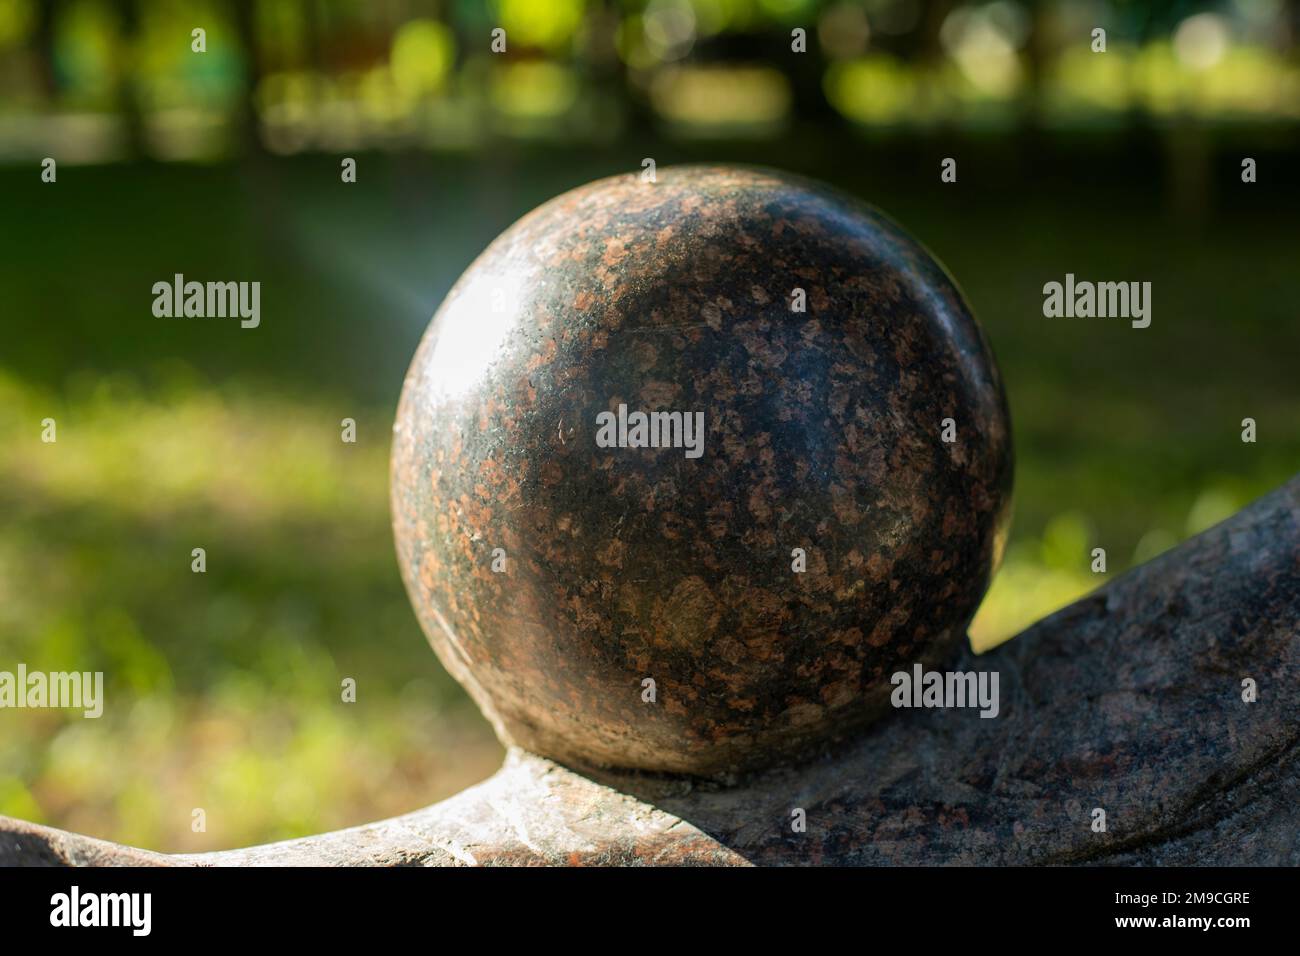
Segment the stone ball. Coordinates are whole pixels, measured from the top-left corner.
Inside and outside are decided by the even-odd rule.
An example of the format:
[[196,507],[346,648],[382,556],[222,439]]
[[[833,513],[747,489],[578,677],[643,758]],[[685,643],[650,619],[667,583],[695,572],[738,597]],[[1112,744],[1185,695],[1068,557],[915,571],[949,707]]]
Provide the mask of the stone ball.
[[435,314],[407,374],[396,420],[392,451],[392,514],[401,572],[424,631],[444,665],[463,684],[505,741],[578,768],[632,769],[723,779],[757,768],[809,759],[888,711],[891,674],[947,660],[961,641],[996,566],[1009,519],[1013,451],[1004,389],[987,341],[953,280],[922,246],[874,208],[810,180],[754,168],[685,166],[660,169],[654,183],[636,173],[596,181],[553,199],[507,228],[466,271]]

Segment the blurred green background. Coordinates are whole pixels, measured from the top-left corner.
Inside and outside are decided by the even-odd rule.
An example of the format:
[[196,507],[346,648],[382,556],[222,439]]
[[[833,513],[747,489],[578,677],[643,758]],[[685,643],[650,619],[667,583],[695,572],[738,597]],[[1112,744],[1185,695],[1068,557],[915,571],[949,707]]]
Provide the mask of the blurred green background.
[[[212,849],[299,835],[412,810],[488,775],[501,756],[488,728],[426,647],[398,578],[387,518],[388,435],[405,367],[441,295],[490,239],[534,204],[598,176],[683,161],[720,160],[767,164],[826,179],[884,208],[931,248],[956,275],[989,333],[1009,387],[1018,456],[1015,527],[1005,563],[972,631],[983,648],[1224,517],[1300,470],[1300,188],[1300,14],[1283,2],[1174,3],[720,0],[443,2],[0,0],[0,669],[104,670],[108,705],[98,721],[60,710],[0,710],[0,812],[165,851]],[[262,324],[153,318],[151,285],[174,275],[262,282]],[[1153,325],[1137,331],[1121,320],[1043,319],[1041,287],[1064,277],[1153,282]],[[958,183],[940,184],[941,158],[958,159]],[[1091,548],[1107,549],[1108,575],[1090,573]],[[358,160],[357,183],[340,182],[342,157]],[[207,574],[190,573],[193,547],[207,549]],[[343,417],[358,421],[357,444],[339,441]],[[1258,183],[1241,182],[1242,157],[1258,161]],[[1242,418],[1257,419],[1259,442],[1241,442]],[[43,418],[57,419],[58,443],[40,442]],[[57,183],[40,181],[42,158],[57,159]],[[357,703],[339,701],[344,677],[357,679]],[[506,29],[507,51],[491,53],[491,30]],[[1107,29],[1106,53],[1092,52],[1093,28]],[[793,29],[806,30],[807,53],[791,52]],[[206,832],[192,832],[192,809],[206,810]],[[206,30],[206,53],[190,49],[197,27]]]

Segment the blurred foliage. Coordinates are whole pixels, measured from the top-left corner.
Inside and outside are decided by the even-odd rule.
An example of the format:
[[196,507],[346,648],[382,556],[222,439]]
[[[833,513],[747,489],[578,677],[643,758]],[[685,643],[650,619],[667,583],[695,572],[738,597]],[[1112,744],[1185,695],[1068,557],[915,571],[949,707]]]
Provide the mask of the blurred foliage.
[[[390,6],[335,0],[0,0],[0,160],[53,156],[82,163],[145,155],[160,159],[220,159],[252,152],[415,147],[454,149],[486,145],[498,137],[606,144],[652,123],[667,135],[772,138],[825,122],[876,129],[929,127],[1064,128],[1172,123],[1189,119],[1293,125],[1300,119],[1299,11],[1281,0],[1040,0],[936,0],[418,0]],[[191,50],[194,29],[206,30],[205,52]],[[1093,50],[1096,28],[1106,30],[1105,52]],[[492,48],[498,29],[506,48]]]
[[[387,436],[403,374],[431,310],[491,237],[538,202],[595,177],[639,168],[641,158],[759,162],[826,179],[881,206],[929,246],[959,279],[989,334],[1007,382],[1016,439],[1016,518],[1003,567],[971,630],[982,649],[1224,517],[1300,470],[1297,185],[1294,9],[1278,3],[821,3],[792,0],[413,2],[397,6],[342,2],[206,3],[0,0],[0,155],[22,164],[0,170],[0,333],[0,668],[105,670],[109,705],[98,721],[59,711],[0,711],[0,812],[164,850],[208,849],[297,835],[417,808],[487,775],[501,754],[486,725],[427,649],[398,579],[387,515]],[[152,317],[150,286],[174,273],[256,279],[264,284],[262,327]],[[1040,287],[1065,273],[1152,281],[1156,306],[1149,330],[1107,320],[1043,321]],[[340,185],[338,159],[319,150],[359,155],[358,185]],[[40,185],[31,158],[58,155],[58,188]],[[938,185],[938,157],[961,156],[959,183]],[[808,24],[808,57],[789,59],[790,29]],[[1240,184],[1240,156],[1259,158],[1261,183]],[[1087,49],[1094,23],[1111,30],[1105,56]],[[510,36],[506,54],[489,54],[490,30],[500,23]],[[1257,418],[1260,442],[1240,442],[1240,419]],[[339,442],[341,418],[358,420],[358,444]],[[190,29],[208,30],[208,54],[190,53]],[[1107,549],[1108,574],[1090,573],[1091,548]],[[58,444],[41,444],[39,421],[58,420]],[[190,573],[190,550],[207,548],[207,574]],[[342,678],[358,680],[357,704],[340,702]],[[189,829],[194,807],[206,809],[207,833]]]

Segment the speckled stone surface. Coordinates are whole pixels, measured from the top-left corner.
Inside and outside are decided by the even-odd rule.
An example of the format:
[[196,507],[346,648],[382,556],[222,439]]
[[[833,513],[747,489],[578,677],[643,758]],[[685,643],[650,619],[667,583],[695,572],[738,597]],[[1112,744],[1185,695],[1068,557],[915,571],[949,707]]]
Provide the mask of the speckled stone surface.
[[[0,866],[11,865],[739,865],[1300,865],[1300,550],[1300,476],[1217,527],[1124,575],[987,654],[953,666],[1001,673],[1002,707],[996,720],[957,710],[909,710],[890,715],[838,750],[796,767],[775,767],[728,788],[684,777],[628,773],[577,774],[543,758],[513,749],[497,775],[447,800],[401,817],[273,845],[168,857],[0,816]],[[1241,681],[1248,676],[1257,682],[1258,700],[1244,701]],[[806,811],[806,833],[791,830],[792,808]],[[1107,831],[1091,827],[1096,807],[1107,811]]]
[[[951,656],[986,588],[1008,520],[1012,457],[1004,391],[987,344],[953,282],[917,243],[871,208],[811,182],[763,170],[673,166],[647,184],[636,174],[599,181],[552,200],[511,227],[469,268],[438,311],[409,371],[394,429],[392,509],[401,570],[425,632],[445,665],[467,688],[506,742],[576,767],[634,768],[718,778],[807,756],[868,723],[886,707],[891,672]],[[630,411],[704,414],[704,449],[599,447],[596,416],[623,405]],[[791,311],[795,288],[805,291],[806,313]],[[806,552],[806,572],[792,571],[795,547]],[[955,422],[956,442],[940,440],[945,418]],[[646,678],[655,681],[655,702],[643,699]]]

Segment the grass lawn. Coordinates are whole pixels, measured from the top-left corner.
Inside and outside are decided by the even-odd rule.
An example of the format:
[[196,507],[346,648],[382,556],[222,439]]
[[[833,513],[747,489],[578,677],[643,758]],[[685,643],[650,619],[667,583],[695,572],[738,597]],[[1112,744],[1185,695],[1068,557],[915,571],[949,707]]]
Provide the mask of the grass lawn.
[[[1045,169],[1002,147],[969,143],[956,187],[938,185],[938,153],[924,144],[810,141],[776,147],[635,145],[616,155],[534,153],[517,148],[483,156],[362,156],[357,185],[340,184],[336,157],[267,161],[262,168],[185,166],[60,167],[58,184],[46,187],[31,169],[0,169],[6,223],[0,241],[0,668],[105,670],[108,699],[130,700],[93,722],[56,710],[0,714],[0,812],[165,851],[213,849],[298,835],[415,809],[488,775],[501,753],[489,730],[425,645],[397,575],[387,517],[387,442],[402,376],[427,319],[458,274],[497,232],[549,195],[603,174],[639,168],[640,159],[743,158],[821,175],[870,200],[898,219],[944,261],[967,293],[997,352],[1010,395],[1017,453],[1016,520],[1005,564],[971,633],[986,648],[1133,565],[1201,530],[1300,471],[1300,203],[1289,185],[1234,190],[1232,149],[1213,152],[1213,189],[1189,206],[1170,195],[1158,143],[1058,145]],[[236,321],[153,318],[151,285],[180,272],[191,278],[261,281],[262,327],[244,332]],[[1070,272],[1084,279],[1151,281],[1154,322],[1142,331],[1121,320],[1042,318],[1042,285]],[[1107,549],[1108,575],[1090,573],[1090,549]],[[339,421],[357,420],[358,443],[340,443]],[[57,419],[57,444],[39,442],[43,418]],[[1241,443],[1242,418],[1257,419],[1258,443]],[[192,548],[206,548],[207,573],[190,573]],[[340,681],[357,679],[357,703],[340,702]],[[193,809],[205,810],[206,831],[192,831]]]

